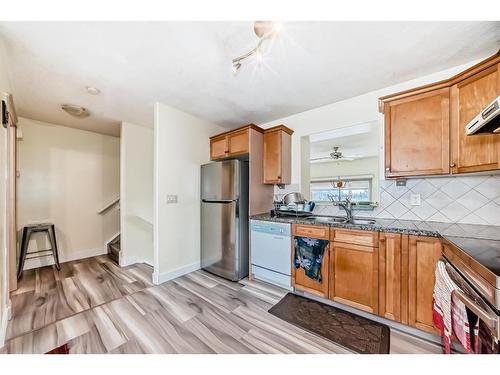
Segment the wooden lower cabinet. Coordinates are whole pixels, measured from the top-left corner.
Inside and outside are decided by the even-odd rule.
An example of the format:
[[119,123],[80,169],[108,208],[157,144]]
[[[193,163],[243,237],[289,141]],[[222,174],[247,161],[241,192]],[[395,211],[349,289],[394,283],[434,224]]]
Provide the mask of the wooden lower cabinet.
[[431,333],[438,333],[433,324],[432,313],[433,292],[435,280],[435,271],[436,265],[442,254],[442,244],[440,238],[417,236],[409,236],[409,245],[408,249],[409,263],[408,276],[409,286],[408,290],[409,298],[409,325]]
[[[438,333],[433,324],[432,317],[432,306],[436,264],[442,255],[442,244],[439,237],[411,236],[395,233],[380,233],[367,231],[331,228],[330,233],[330,243],[325,253],[321,271],[322,282],[318,283],[308,278],[302,269],[295,269],[292,265],[292,283],[293,287],[364,311],[432,333]],[[323,226],[293,225],[293,235],[328,240],[328,228]]]
[[338,242],[330,242],[330,279],[329,298],[333,300],[374,314],[378,314],[378,248]]
[[379,315],[385,318],[404,323],[408,323],[408,236],[395,233],[381,233],[379,245]]
[[292,286],[297,289],[311,293],[319,296],[324,298],[328,298],[329,282],[329,245],[325,249],[323,261],[321,269],[321,283],[313,280],[306,276],[304,270],[300,268],[296,270],[292,263]]

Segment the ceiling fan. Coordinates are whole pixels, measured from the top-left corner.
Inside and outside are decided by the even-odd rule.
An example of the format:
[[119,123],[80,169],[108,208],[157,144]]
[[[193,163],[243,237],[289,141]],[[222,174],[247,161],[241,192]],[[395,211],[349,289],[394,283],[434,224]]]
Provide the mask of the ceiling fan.
[[343,160],[350,161],[356,159],[353,157],[344,156],[342,152],[340,151],[338,146],[334,146],[333,148],[333,152],[330,153],[329,156],[310,159],[311,162],[332,161],[330,160]]

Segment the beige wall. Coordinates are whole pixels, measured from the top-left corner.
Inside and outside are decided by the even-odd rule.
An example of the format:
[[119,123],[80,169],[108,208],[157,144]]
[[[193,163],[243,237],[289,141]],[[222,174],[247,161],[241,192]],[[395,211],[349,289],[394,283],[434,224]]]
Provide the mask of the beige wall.
[[[18,159],[20,175],[18,179],[18,229],[27,224],[41,222],[51,222],[55,224],[60,257],[61,262],[105,253],[104,244],[119,231],[119,212],[116,208],[100,216],[97,212],[119,195],[120,142],[119,138],[21,118],[19,124],[23,137],[18,143]],[[45,243],[44,236],[34,236],[30,244],[30,249],[42,248],[49,245]],[[27,264],[27,268],[52,263],[52,257],[39,260],[34,260]]]
[[[209,136],[222,132],[222,128],[193,116],[157,102],[155,106],[154,143],[154,239],[155,269],[153,277],[155,283],[162,282],[199,268],[200,260],[200,165],[209,162]],[[178,204],[166,204],[166,195],[178,195]]]
[[121,130],[121,159],[120,163],[121,169],[120,177],[121,199],[120,209],[121,219],[121,245],[120,264],[124,266],[139,262],[143,262],[153,265],[153,143],[154,134],[153,129],[128,123],[122,123]]
[[[6,151],[7,145],[6,130],[0,125],[0,348],[3,344],[5,335],[7,320],[7,311],[9,298],[8,293],[8,271],[7,264],[6,229],[5,220],[6,222],[6,192],[5,179],[7,171],[7,156]],[[10,85],[4,65],[3,57],[0,50],[0,96],[3,97],[3,93],[10,93]]]

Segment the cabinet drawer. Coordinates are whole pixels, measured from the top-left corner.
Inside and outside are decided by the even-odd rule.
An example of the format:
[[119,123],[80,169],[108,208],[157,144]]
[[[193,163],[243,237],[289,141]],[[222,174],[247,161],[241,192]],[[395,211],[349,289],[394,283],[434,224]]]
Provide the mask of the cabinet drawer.
[[320,239],[329,240],[329,227],[323,226],[319,226],[301,225],[293,224],[293,232],[294,236],[298,236],[305,237]]
[[374,232],[361,230],[341,229],[337,229],[331,228],[331,233],[330,240],[332,241],[350,244],[374,247],[378,247],[378,242],[379,232]]

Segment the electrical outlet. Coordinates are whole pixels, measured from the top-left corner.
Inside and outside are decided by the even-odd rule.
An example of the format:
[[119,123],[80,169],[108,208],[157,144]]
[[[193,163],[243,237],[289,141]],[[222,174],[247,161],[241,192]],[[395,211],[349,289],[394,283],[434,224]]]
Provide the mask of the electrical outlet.
[[174,204],[178,203],[178,196],[176,195],[167,195],[166,198],[166,203],[169,204]]
[[410,205],[415,206],[420,206],[421,204],[421,195],[419,194],[410,194]]

